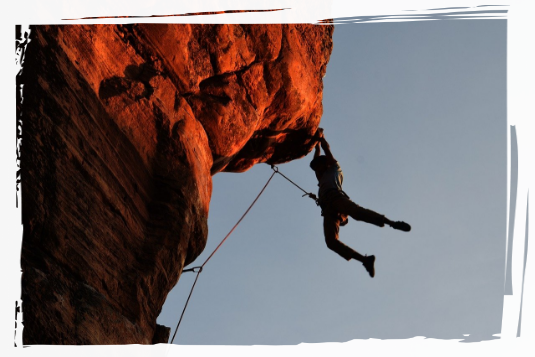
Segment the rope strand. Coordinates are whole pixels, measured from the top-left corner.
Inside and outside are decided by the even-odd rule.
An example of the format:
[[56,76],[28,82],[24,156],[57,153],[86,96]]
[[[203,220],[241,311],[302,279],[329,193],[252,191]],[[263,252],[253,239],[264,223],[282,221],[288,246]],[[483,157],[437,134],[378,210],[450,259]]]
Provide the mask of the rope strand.
[[216,252],[233,232],[240,223],[249,212],[254,205],[265,190],[276,173],[274,171],[260,192],[249,207],[234,226],[232,228],[215,249],[200,267],[191,268],[184,271],[192,271],[194,272],[196,268],[199,268],[194,282],[191,289],[183,310],[172,338],[170,344],[172,344],[184,315],[185,312],[200,274],[206,264],[212,257]]
[[311,197],[318,205],[318,201],[315,195],[306,191],[290,179],[279,171],[278,167],[274,165],[271,165],[271,169],[272,168],[274,172],[279,174],[295,186],[305,193],[302,197],[307,196]]
[[170,344],[172,344],[174,340],[182,320],[199,277],[199,275],[202,271],[204,267],[222,245],[233,232],[249,212],[254,205],[265,190],[271,181],[275,174],[279,174],[299,189],[306,194],[302,196],[308,196],[314,200],[318,204],[317,198],[314,194],[307,192],[302,188],[286,176],[280,172],[277,166],[271,164],[271,167],[274,171],[264,186],[251,204],[245,212],[237,222],[210,255],[204,262],[201,266],[199,266],[188,269],[183,270],[182,272],[196,272],[197,274],[187,299],[179,320],[176,328],[172,338]]

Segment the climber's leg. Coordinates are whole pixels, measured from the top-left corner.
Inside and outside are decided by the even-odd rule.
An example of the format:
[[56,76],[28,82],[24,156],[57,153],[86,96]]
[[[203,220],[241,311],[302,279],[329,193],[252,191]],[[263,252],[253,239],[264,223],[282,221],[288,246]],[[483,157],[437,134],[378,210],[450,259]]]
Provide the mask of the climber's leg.
[[363,221],[381,227],[383,227],[385,223],[390,222],[385,216],[371,210],[362,207],[358,205],[346,197],[340,197],[332,202],[332,207],[339,212],[350,216],[354,219],[359,221]]
[[354,259],[363,262],[364,258],[361,254],[357,252],[343,243],[339,241],[339,226],[340,222],[334,215],[324,212],[324,230],[325,240],[328,248],[334,251],[347,260]]
[[366,222],[381,227],[383,227],[385,223],[395,229],[407,232],[411,231],[411,226],[403,221],[393,221],[380,214],[369,209],[364,208],[356,204],[347,197],[340,197],[332,202],[332,207],[340,213],[351,216],[353,219]]

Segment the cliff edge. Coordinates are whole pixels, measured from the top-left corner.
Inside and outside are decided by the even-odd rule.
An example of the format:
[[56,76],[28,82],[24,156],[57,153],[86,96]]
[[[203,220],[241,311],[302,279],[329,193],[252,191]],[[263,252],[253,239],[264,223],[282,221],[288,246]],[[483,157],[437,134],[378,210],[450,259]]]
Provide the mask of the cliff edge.
[[17,81],[23,84],[23,100],[17,107],[22,123],[21,172],[21,196],[23,235],[21,259],[22,280],[23,344],[147,344],[168,342],[169,328],[155,324],[167,294],[178,281],[184,266],[192,262],[204,249],[208,233],[207,223],[213,175],[222,171],[243,172],[258,163],[280,163],[303,157],[313,148],[312,136],[318,127],[322,112],[322,81],[332,49],[333,26],[301,25],[201,25],[136,24],[114,25],[32,26],[23,70]]

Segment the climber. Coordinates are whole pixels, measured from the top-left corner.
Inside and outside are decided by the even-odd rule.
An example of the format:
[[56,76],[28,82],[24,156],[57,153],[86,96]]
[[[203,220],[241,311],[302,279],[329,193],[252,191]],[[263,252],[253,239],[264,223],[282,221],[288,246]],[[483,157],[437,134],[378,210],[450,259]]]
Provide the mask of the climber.
[[[314,171],[319,182],[318,201],[322,211],[325,240],[328,248],[334,251],[347,260],[354,259],[361,262],[371,277],[373,278],[375,274],[375,270],[374,266],[375,260],[375,255],[364,256],[354,250],[338,240],[339,226],[347,224],[349,216],[356,220],[373,224],[382,228],[385,223],[395,229],[407,232],[411,230],[410,225],[401,221],[393,222],[384,216],[373,211],[362,207],[354,203],[342,189],[343,175],[342,171],[337,161],[333,156],[323,134],[323,129],[319,128],[316,137],[318,141],[315,147],[314,157],[310,164],[311,169]],[[324,149],[325,155],[320,155],[321,151],[320,146]]]

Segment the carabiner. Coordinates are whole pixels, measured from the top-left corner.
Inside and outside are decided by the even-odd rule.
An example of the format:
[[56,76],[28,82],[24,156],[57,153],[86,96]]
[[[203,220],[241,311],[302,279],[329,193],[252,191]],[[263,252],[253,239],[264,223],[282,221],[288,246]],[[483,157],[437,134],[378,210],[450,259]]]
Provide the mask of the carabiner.
[[188,269],[183,270],[182,272],[196,272],[195,269],[199,269],[197,273],[201,273],[203,268],[202,266],[199,266],[195,267]]

